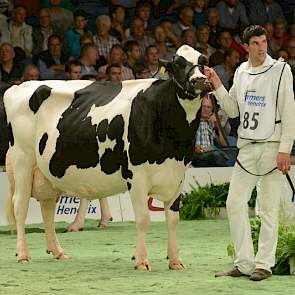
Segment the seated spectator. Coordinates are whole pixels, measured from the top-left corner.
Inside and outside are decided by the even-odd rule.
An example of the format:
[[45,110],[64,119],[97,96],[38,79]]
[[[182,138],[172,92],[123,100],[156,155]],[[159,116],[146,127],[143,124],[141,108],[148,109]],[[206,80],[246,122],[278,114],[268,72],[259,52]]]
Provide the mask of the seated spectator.
[[40,74],[39,70],[37,66],[33,64],[27,64],[24,69],[23,74],[21,79],[22,81],[39,80],[40,76]]
[[109,16],[105,15],[99,15],[97,18],[96,23],[97,33],[94,37],[94,41],[98,49],[100,54],[106,58],[108,58],[109,53],[114,44],[119,44],[119,41],[114,37],[110,35],[111,25],[111,20]]
[[[121,66],[122,74],[122,80],[127,80],[134,79],[134,76],[132,71],[130,68],[126,67],[123,65],[124,59],[124,51],[122,46],[118,44],[117,44],[113,46],[109,54],[108,65],[113,64],[118,64]],[[101,76],[105,75],[106,71],[107,65],[105,65],[99,68],[99,73]]]
[[120,65],[118,64],[111,64],[107,66],[106,71],[106,80],[111,81],[122,81],[122,70]]
[[90,32],[86,30],[87,20],[87,14],[82,10],[76,10],[74,13],[74,19],[73,28],[72,28],[66,32],[66,38],[67,52],[68,50],[70,56],[74,58],[78,58],[80,55],[80,42],[81,36],[85,35],[87,32],[87,34],[91,34]]
[[166,34],[162,26],[159,25],[154,28],[153,33],[155,40],[156,43],[154,44],[157,46],[159,53],[159,58],[163,61],[167,62],[171,61],[176,51],[166,45],[166,38],[167,40]]
[[226,166],[226,161],[230,158],[216,146],[216,142],[221,146],[227,146],[226,140],[219,124],[217,124],[217,120],[213,111],[213,105],[211,99],[205,95],[202,102],[201,113],[201,118],[198,129],[196,134],[195,149],[192,160],[192,165],[195,167],[221,167]]
[[179,37],[174,33],[171,20],[166,19],[162,19],[164,20],[161,20],[159,25],[162,27],[166,36],[166,40],[165,42],[167,47],[171,49],[171,50],[175,52],[177,48],[181,46],[181,42]]
[[54,32],[58,32],[60,36],[64,37],[66,32],[70,29],[73,24],[73,15],[72,11],[62,7],[61,6],[60,4],[61,0],[49,0],[50,4],[51,4],[50,11],[51,16],[54,29]]
[[33,31],[32,35],[33,45],[32,53],[33,55],[37,55],[43,51],[47,50],[48,48],[48,40],[49,36],[53,34],[53,28],[50,11],[48,8],[42,8],[39,13],[39,25],[33,27]]
[[81,75],[82,77],[86,75],[93,75],[95,78],[97,74],[96,65],[98,55],[98,51],[96,46],[94,45],[88,44],[90,45],[84,45],[81,49],[81,54],[80,61],[82,66],[81,69]]
[[126,15],[124,7],[119,5],[117,5],[112,8],[111,19],[111,27],[110,34],[116,38],[120,42],[121,42],[127,39],[126,33],[126,29],[124,24]]
[[192,3],[192,7],[194,12],[193,19],[193,24],[196,28],[201,25],[205,25],[206,23],[206,11],[207,1],[205,0],[193,0]]
[[287,42],[287,44],[286,49],[288,53],[288,57],[287,61],[289,65],[293,67],[294,65],[295,67],[295,38],[291,39]]
[[14,61],[15,55],[14,49],[12,45],[13,44],[7,43],[9,42],[5,42],[1,44],[0,49],[0,57],[1,65],[0,65],[2,81],[7,82],[11,82],[17,84],[21,83],[21,78],[23,74],[24,65],[18,64]]
[[54,34],[49,37],[48,42],[48,50],[42,52],[38,55],[37,60],[37,64],[40,72],[40,76],[41,80],[62,79],[66,79],[65,72],[65,65],[68,61],[68,57],[62,50],[62,40],[60,36],[56,34]]
[[126,61],[124,65],[130,68],[131,69],[133,69],[134,64],[139,61],[140,57],[140,48],[138,42],[133,40],[130,40],[126,42],[124,46],[124,50],[127,57]]
[[210,31],[209,26],[205,25],[201,25],[197,27],[196,32],[196,41],[197,39],[196,46],[197,50],[201,52],[203,54],[209,59],[209,57],[217,50],[209,44],[209,39]]
[[68,62],[65,67],[66,78],[70,80],[77,80],[81,79],[82,64],[81,63],[79,60],[72,60]]
[[274,56],[276,56],[279,49],[286,47],[287,42],[288,38],[287,27],[287,23],[285,19],[276,19],[273,23],[274,30],[273,34],[273,38],[272,41],[277,44],[276,45],[275,48],[277,48],[277,51],[273,51]]
[[219,25],[219,26],[223,28],[223,29],[230,30],[230,32],[234,34],[239,32],[239,27],[240,25],[244,26],[248,26],[249,22],[245,7],[243,3],[241,1],[237,0],[223,0],[219,2],[218,2],[216,6],[216,7],[219,11],[220,16]]
[[164,63],[160,61],[159,56],[159,52],[156,46],[155,45],[151,45],[146,48],[145,60],[148,67],[150,71],[150,78],[155,78],[165,80],[169,79],[169,75],[165,67]]
[[197,40],[196,37],[195,31],[189,28],[190,29],[183,30],[181,34],[181,41],[182,45],[185,44],[190,46],[195,49],[196,49]]
[[217,42],[217,39],[219,35],[222,30],[220,26],[219,25],[220,15],[218,10],[216,7],[212,7],[208,9],[207,16],[207,24],[209,27],[210,32],[209,36],[209,40],[208,43],[213,47],[217,49],[219,46]]
[[138,62],[134,64],[133,69],[134,74],[136,79],[145,79],[150,78],[150,71],[148,67],[145,63],[141,62]]
[[223,84],[228,91],[232,85],[233,78],[236,67],[239,65],[240,61],[240,55],[236,50],[231,48],[227,48],[224,52],[224,62],[218,65],[214,66],[214,69],[220,78]]
[[136,16],[136,17],[133,18],[131,25],[130,31],[130,35],[127,39],[127,41],[132,40],[136,41],[139,43],[140,47],[141,58],[143,58],[145,53],[145,48],[150,45],[155,44],[155,39],[145,33],[144,27],[144,23],[142,19]]
[[276,19],[280,18],[284,18],[284,15],[281,7],[276,1],[270,0],[256,0],[254,1],[250,1],[249,6],[249,19],[251,24],[257,24],[262,25],[268,22],[273,23]]
[[136,10],[136,16],[137,16],[143,20],[144,24],[144,28],[145,32],[151,35],[152,31],[151,16],[151,3],[148,1],[140,1],[137,3]]
[[195,28],[192,22],[193,22],[193,17],[194,13],[193,9],[189,6],[185,6],[181,8],[179,15],[179,20],[175,23],[172,25],[173,29],[174,32],[177,37],[180,38],[183,31],[189,29],[193,29],[191,30],[195,31]]
[[6,42],[11,43],[13,47],[18,46],[24,50],[27,58],[32,58],[32,27],[25,23],[26,15],[26,9],[22,6],[17,6],[12,10],[11,20],[7,23],[7,27],[1,28],[1,42]]

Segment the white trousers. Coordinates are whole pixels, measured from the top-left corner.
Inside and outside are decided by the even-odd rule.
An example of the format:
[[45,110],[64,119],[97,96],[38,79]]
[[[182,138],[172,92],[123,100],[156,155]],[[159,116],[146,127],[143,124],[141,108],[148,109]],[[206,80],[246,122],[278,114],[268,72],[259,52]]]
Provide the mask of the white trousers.
[[[278,226],[280,197],[283,184],[283,174],[277,169],[271,173],[261,177],[251,175],[244,170],[236,163],[232,174],[227,202],[227,210],[230,228],[231,237],[234,245],[235,253],[234,265],[243,273],[250,275],[256,267],[271,271],[271,267],[275,265],[275,256],[278,234]],[[279,143],[256,143],[254,144],[249,144],[242,148],[239,153],[238,158],[243,167],[254,174],[265,174],[277,166],[276,161]],[[248,208],[248,202],[251,197],[252,191],[257,183],[260,179],[259,192],[259,209],[261,220],[261,227],[259,236],[258,249],[256,256],[254,256],[253,245],[250,226]]]

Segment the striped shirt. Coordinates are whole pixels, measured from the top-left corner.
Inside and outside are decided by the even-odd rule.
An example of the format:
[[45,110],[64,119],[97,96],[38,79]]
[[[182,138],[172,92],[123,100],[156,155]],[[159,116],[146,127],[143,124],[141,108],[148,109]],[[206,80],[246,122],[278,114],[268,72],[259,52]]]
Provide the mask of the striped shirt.
[[115,37],[111,36],[108,37],[108,41],[106,42],[102,41],[99,37],[100,36],[95,35],[94,37],[94,41],[98,49],[99,54],[103,56],[107,59],[110,51],[113,46],[113,45],[117,44],[121,44],[120,43]]

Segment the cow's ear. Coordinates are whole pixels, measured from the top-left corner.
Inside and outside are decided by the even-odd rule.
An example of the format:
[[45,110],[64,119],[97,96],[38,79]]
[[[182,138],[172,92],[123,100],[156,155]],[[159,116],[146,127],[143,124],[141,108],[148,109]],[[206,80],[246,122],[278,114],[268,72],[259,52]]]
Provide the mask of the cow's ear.
[[180,69],[185,68],[186,64],[186,59],[184,57],[176,55],[170,63],[169,61],[166,67],[166,68],[169,74],[175,75]]

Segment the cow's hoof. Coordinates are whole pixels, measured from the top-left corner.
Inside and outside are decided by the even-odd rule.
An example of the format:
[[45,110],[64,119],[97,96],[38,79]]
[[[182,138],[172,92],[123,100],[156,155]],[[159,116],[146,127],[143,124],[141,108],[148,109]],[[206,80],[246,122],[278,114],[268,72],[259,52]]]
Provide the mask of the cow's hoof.
[[54,257],[56,260],[66,260],[70,259],[70,256],[63,254],[65,253],[61,253]]
[[75,232],[82,231],[84,230],[83,226],[77,226],[73,224],[72,224],[66,228],[63,232],[65,233],[70,232]]
[[172,270],[183,270],[185,269],[185,265],[181,262],[172,262],[174,263],[169,263],[169,269]]
[[30,263],[31,261],[31,257],[28,255],[18,255],[16,252],[17,262],[23,264]]
[[107,228],[109,226],[109,222],[113,221],[113,219],[111,216],[109,219],[105,220],[101,220],[98,224],[98,228],[103,229]]
[[151,271],[151,266],[150,266],[148,261],[145,261],[141,263],[137,263],[134,267],[135,270],[144,271]]

